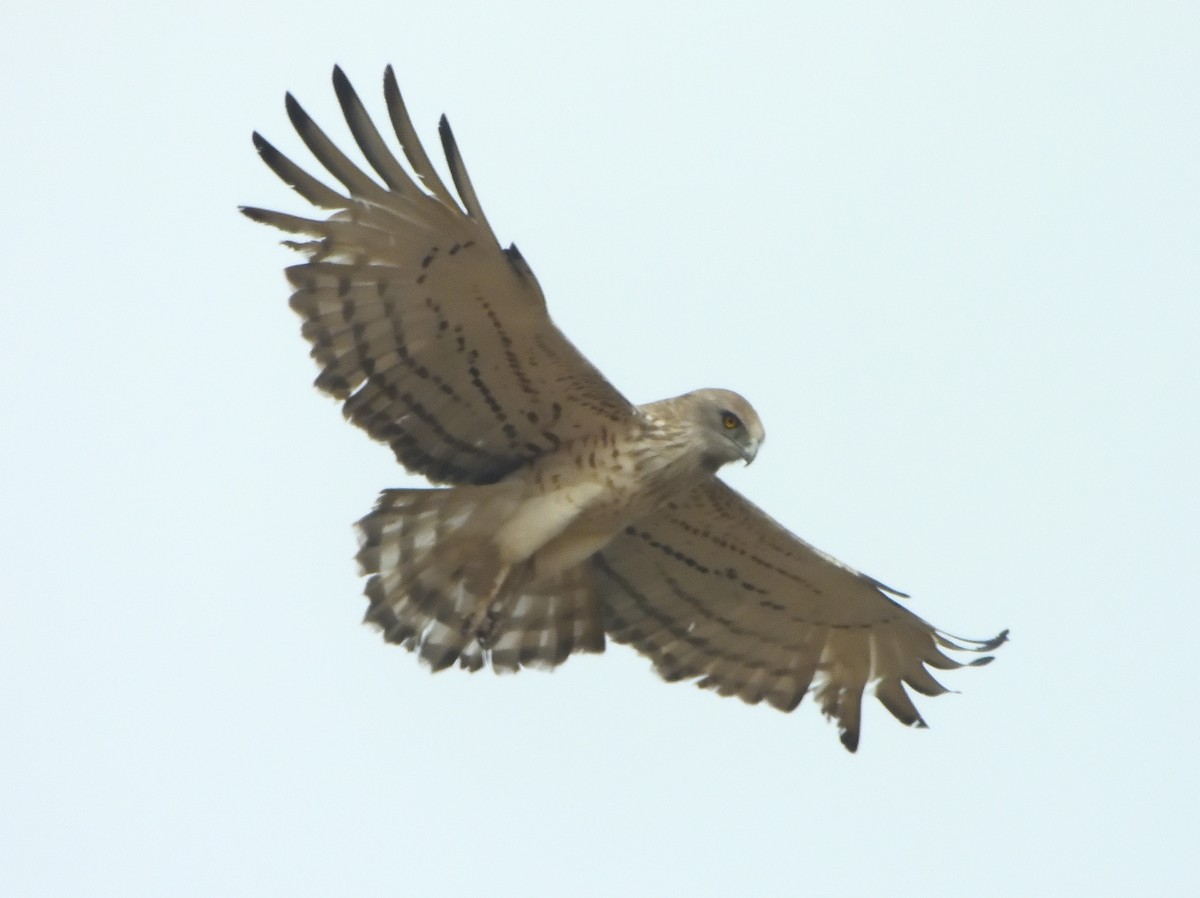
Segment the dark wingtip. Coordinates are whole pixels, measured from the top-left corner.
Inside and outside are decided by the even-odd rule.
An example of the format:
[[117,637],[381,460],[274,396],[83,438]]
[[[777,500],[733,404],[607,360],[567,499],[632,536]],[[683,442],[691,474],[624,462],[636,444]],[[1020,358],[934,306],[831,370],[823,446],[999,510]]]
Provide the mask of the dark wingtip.
[[533,271],[514,242],[509,247],[503,250],[506,257],[518,274],[524,277],[533,277]]
[[981,642],[974,650],[980,652],[988,652],[993,651],[1008,641],[1009,635],[1009,630],[1005,629],[994,638]]
[[385,96],[391,94],[400,95],[398,83],[393,66],[389,64],[385,67],[384,74],[384,82]]
[[846,729],[841,729],[839,732],[840,740],[844,747],[851,753],[856,753],[859,742],[859,734],[857,730],[853,731]]
[[438,132],[443,151],[450,168],[452,179],[461,197],[462,191],[458,166],[460,159],[456,142],[450,124],[446,115],[442,114],[439,119]]
[[244,206],[239,205],[237,210],[253,221],[260,223],[268,223],[269,211],[258,207]]
[[258,154],[264,158],[269,155],[273,155],[278,153],[274,146],[257,130],[252,133],[252,142]]
[[332,72],[332,80],[335,92],[341,102],[346,94],[353,94],[353,89],[348,78],[345,74],[340,65],[334,64]]
[[438,131],[444,154],[451,169],[451,173],[461,195],[461,187],[459,183],[458,167],[460,159],[456,142],[447,116],[443,113],[439,118]]
[[911,598],[911,595],[903,592],[897,589],[872,578],[871,578],[874,585],[883,591],[895,597],[906,599]]
[[303,136],[305,128],[310,122],[310,118],[290,91],[285,94],[285,108],[289,118],[293,125]]
[[255,130],[252,134],[252,141],[259,156],[268,166],[286,181],[289,180],[280,173],[280,166],[286,163],[286,157],[269,141]]

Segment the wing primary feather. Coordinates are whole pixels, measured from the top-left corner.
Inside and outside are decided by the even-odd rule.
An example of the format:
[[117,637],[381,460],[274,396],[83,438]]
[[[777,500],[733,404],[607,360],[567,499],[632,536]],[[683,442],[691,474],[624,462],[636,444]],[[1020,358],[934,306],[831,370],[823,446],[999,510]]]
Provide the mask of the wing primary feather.
[[[289,281],[300,286],[308,284],[318,269],[313,266],[321,266],[333,248],[349,239],[357,242],[361,247],[379,252],[387,250],[387,234],[379,230],[336,218],[322,221],[256,207],[243,206],[238,209],[251,220],[270,225],[287,233],[304,235],[320,239],[306,242],[284,241],[285,245],[307,255],[310,261],[302,266],[285,269]],[[337,262],[338,267],[333,276],[340,280],[346,275],[346,265]],[[296,274],[301,275],[298,285]],[[383,266],[376,266],[379,271]]]
[[512,266],[522,277],[529,278],[535,277],[528,263],[514,242],[503,252]]
[[303,142],[328,171],[350,190],[352,195],[366,199],[378,201],[387,197],[383,189],[344,154],[335,145],[303,109],[290,92],[285,95],[285,105],[289,118]]
[[401,193],[414,189],[415,185],[385,143],[366,110],[358,95],[340,66],[334,66],[332,78],[334,87],[348,125],[357,143],[367,160],[391,190]]
[[393,67],[390,65],[385,68],[384,89],[386,103],[395,134],[410,165],[425,188],[441,201],[452,208],[456,208],[458,204],[438,174],[418,138],[397,83]]
[[844,747],[851,753],[856,753],[858,747],[860,736],[859,722],[855,720],[852,725],[842,724],[839,725],[839,738]]
[[928,728],[926,724],[910,698],[905,691],[901,682],[893,678],[879,681],[876,686],[874,692],[876,697],[886,709],[898,720],[905,725],[917,728]]
[[256,131],[251,135],[254,145],[261,158],[276,175],[304,198],[319,208],[340,210],[350,206],[350,200],[307,173],[277,149]]
[[906,725],[919,728],[925,728],[926,724],[903,686],[902,677],[906,661],[895,643],[878,635],[871,635],[872,670],[871,676],[876,679],[874,690],[875,696],[895,718]]
[[993,651],[1008,641],[1009,630],[1005,629],[996,636],[986,640],[977,640],[956,636],[939,631],[935,631],[935,637],[938,643],[944,647],[956,651],[983,653]]
[[476,194],[447,118],[444,114],[439,121],[439,134],[455,186],[469,215],[474,219],[496,240]]
[[270,225],[289,233],[305,234],[311,236],[324,236],[325,223],[315,221],[298,216],[255,207],[240,206],[239,210],[250,219],[257,222]]
[[858,576],[876,588],[886,593],[899,598],[911,598],[910,595],[887,585],[876,579],[868,575],[857,572]]
[[923,695],[933,697],[944,694],[950,691],[940,683],[928,672],[924,666],[917,664],[905,671],[902,676],[904,682]]

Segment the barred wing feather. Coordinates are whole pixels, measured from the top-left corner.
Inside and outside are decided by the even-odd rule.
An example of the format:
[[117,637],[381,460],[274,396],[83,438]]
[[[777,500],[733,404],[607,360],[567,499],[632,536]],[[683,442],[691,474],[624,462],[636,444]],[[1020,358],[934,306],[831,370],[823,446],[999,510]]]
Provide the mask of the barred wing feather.
[[384,84],[389,119],[415,179],[392,153],[341,69],[334,69],[334,85],[354,141],[382,184],[351,161],[288,94],[286,106],[291,121],[311,153],[345,189],[341,193],[300,168],[256,132],[253,143],[268,166],[306,200],[333,215],[315,219],[252,207],[242,208],[247,216],[297,236],[286,244],[307,256],[307,262],[286,269],[294,291],[290,305],[304,318],[303,333],[321,370],[315,384],[344,403],[344,414],[374,438],[389,444],[405,467],[436,482],[488,484],[567,440],[633,414],[633,407],[575,348],[550,320],[539,284],[515,246],[502,250],[487,222],[445,118],[439,130],[461,207],[438,175],[416,136],[390,66]]
[[[926,726],[904,686],[930,696],[946,691],[925,668],[949,669],[989,662],[989,652],[1005,641],[1006,633],[985,641],[960,640],[943,633],[888,597],[899,593],[833,559],[792,534],[727,485],[713,479],[627,529],[593,559],[608,636],[648,655],[666,680],[695,680],[700,686],[753,703],[764,701],[783,711],[793,710],[810,690],[825,715],[836,720],[843,744],[853,751],[858,745],[862,695],[871,683],[877,698],[898,719],[909,726]],[[967,663],[952,659],[943,650],[983,655]]]

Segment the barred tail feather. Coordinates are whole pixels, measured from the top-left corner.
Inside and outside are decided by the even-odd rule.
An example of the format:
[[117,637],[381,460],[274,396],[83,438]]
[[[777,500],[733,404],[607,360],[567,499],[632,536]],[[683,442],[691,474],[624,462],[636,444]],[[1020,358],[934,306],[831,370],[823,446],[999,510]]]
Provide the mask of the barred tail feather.
[[498,524],[509,517],[519,501],[502,483],[490,486],[384,491],[372,512],[359,522],[361,547],[357,560],[368,579],[365,590],[370,603],[364,620],[380,627],[386,639],[417,653],[435,672],[456,663],[473,672],[488,664],[496,671],[513,672],[523,667],[554,668],[575,651],[603,652],[604,634],[589,569],[583,566],[536,584],[522,584],[520,571],[505,582],[513,585],[498,595],[499,610],[485,638],[472,630],[471,622],[480,604],[503,573],[491,539]]

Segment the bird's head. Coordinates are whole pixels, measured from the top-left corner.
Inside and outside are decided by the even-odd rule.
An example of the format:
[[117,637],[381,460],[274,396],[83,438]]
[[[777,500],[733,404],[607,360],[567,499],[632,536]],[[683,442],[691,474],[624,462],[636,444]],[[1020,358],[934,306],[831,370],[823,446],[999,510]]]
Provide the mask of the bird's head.
[[748,464],[753,461],[765,437],[764,427],[756,411],[743,397],[731,391],[720,389],[703,389],[687,394],[685,398],[690,406],[692,422],[697,425],[705,440],[705,455],[718,467],[732,461],[743,460]]

